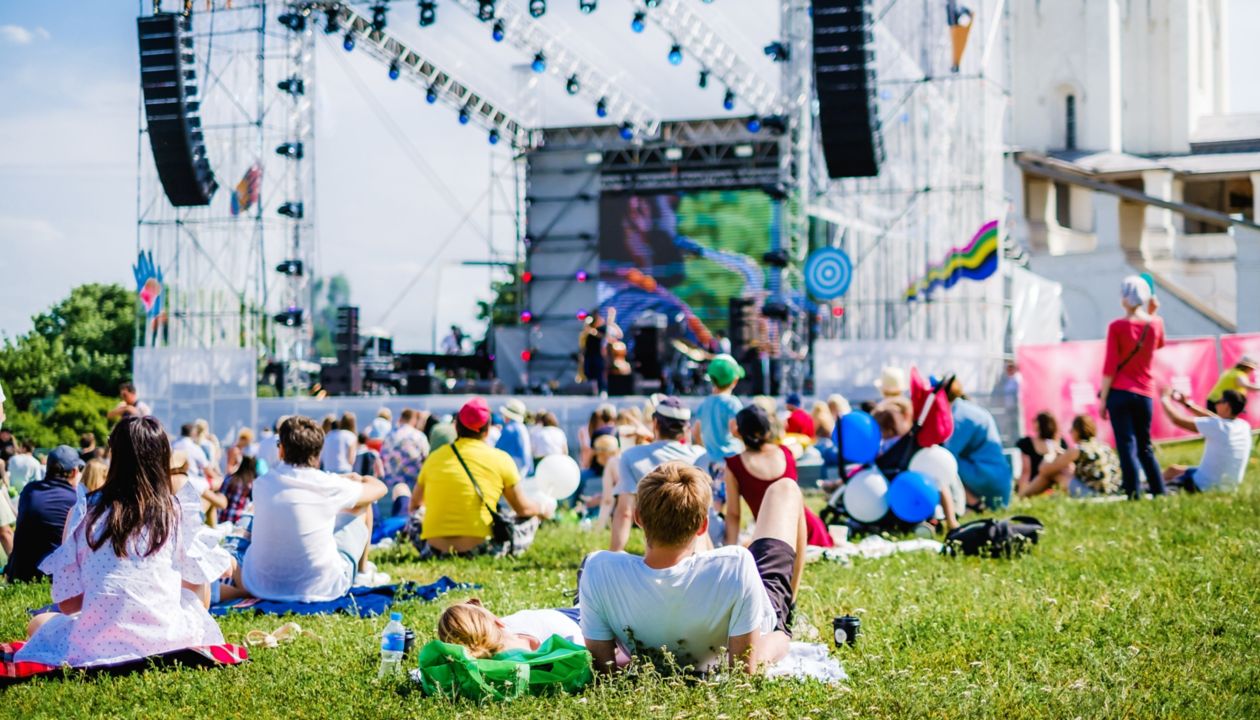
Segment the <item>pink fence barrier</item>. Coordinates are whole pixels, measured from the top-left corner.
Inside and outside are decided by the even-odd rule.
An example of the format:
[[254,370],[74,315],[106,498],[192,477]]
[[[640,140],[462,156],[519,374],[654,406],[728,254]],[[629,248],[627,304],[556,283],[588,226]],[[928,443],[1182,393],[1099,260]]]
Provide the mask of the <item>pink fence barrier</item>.
[[[1260,333],[1241,335],[1226,335],[1220,337],[1221,359],[1223,369],[1233,366],[1242,355],[1249,355],[1255,358],[1260,358]],[[1249,407],[1243,417],[1247,420],[1254,429],[1260,429],[1260,393],[1252,393],[1249,398]]]
[[[1113,439],[1109,423],[1100,420],[1098,395],[1105,350],[1104,341],[1080,341],[1050,345],[1024,346],[1017,349],[1017,358],[1024,380],[1021,390],[1021,403],[1027,427],[1035,427],[1034,418],[1041,410],[1047,410],[1055,416],[1066,434],[1072,418],[1078,414],[1090,415],[1097,421],[1100,437],[1108,443]],[[1202,403],[1219,376],[1216,338],[1170,340],[1155,356],[1153,371],[1158,387],[1176,389]],[[1158,440],[1177,439],[1191,435],[1167,422],[1157,400],[1151,437]],[[1244,353],[1260,354],[1260,334],[1243,336],[1227,336],[1219,339],[1223,348],[1229,339],[1239,349],[1235,357]],[[1255,415],[1260,419],[1260,409]]]

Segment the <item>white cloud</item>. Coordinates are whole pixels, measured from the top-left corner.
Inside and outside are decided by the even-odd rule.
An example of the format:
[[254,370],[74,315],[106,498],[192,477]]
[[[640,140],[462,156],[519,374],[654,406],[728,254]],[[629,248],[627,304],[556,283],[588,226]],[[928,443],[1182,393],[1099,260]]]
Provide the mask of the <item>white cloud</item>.
[[50,38],[49,32],[41,26],[30,29],[19,25],[7,24],[0,26],[0,40],[13,45],[28,45],[37,40],[46,40]]

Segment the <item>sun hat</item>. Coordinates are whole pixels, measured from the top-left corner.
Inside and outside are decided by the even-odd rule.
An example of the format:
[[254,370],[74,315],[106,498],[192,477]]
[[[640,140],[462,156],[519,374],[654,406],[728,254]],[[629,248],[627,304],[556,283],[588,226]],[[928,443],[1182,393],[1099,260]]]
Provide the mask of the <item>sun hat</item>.
[[902,394],[908,391],[908,386],[905,373],[901,368],[891,366],[887,366],[882,369],[880,379],[873,384],[882,394],[892,395]]
[[718,387],[727,387],[745,376],[745,371],[730,354],[719,354],[710,361],[706,373],[707,377]]
[[528,411],[524,403],[518,399],[512,398],[499,408],[499,413],[508,419],[523,422],[528,413]]
[[1243,366],[1248,367],[1254,370],[1260,367],[1254,357],[1250,355],[1242,355],[1236,363],[1237,366]]
[[685,406],[678,398],[671,396],[666,396],[659,401],[656,405],[654,413],[656,416],[661,418],[685,422],[689,421],[691,417],[690,409]]
[[458,421],[469,430],[478,431],[485,427],[489,421],[491,415],[489,407],[485,399],[481,397],[474,397],[462,406],[458,414]]

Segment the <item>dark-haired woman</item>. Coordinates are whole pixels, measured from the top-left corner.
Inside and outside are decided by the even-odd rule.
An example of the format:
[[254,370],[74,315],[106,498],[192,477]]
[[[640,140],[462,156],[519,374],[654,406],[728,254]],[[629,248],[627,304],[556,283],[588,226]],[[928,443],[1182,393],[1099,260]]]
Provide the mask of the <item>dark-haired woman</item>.
[[1022,468],[1017,489],[1021,494],[1027,486],[1038,478],[1040,469],[1043,463],[1050,462],[1067,450],[1067,444],[1061,436],[1056,418],[1047,411],[1042,411],[1035,416],[1036,434],[1024,437],[1016,442],[1016,446],[1023,456]]
[[[738,455],[727,458],[726,490],[727,494],[725,521],[725,545],[737,544],[742,520],[741,498],[746,502],[755,520],[758,515],[765,492],[773,483],[783,481],[797,482],[797,473],[795,460],[790,449],[772,441],[773,427],[770,417],[761,406],[754,404],[745,407],[736,414],[734,430],[746,449]],[[804,561],[806,544],[831,548],[833,542],[821,520],[806,507],[798,537],[797,564],[793,574],[793,587],[794,595]]]
[[224,643],[223,635],[206,610],[210,584],[231,567],[229,555],[204,553],[195,541],[196,530],[182,526],[179,506],[172,492],[169,470],[170,446],[160,424],[152,417],[127,417],[120,421],[110,436],[111,461],[106,485],[87,496],[85,513],[74,513],[64,543],[40,565],[53,576],[52,598],[62,612],[37,615],[28,625],[29,640],[14,660],[80,667],[133,660],[180,649]]
[[227,502],[227,507],[218,510],[218,521],[222,523],[227,522],[238,523],[252,499],[252,490],[253,484],[257,477],[257,460],[249,456],[244,456],[235,470],[224,484],[223,494]]

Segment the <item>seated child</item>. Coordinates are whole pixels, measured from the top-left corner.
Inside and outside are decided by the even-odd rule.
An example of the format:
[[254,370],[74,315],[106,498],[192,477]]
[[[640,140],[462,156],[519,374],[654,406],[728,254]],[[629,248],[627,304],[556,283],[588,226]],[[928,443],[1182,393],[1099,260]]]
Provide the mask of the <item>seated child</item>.
[[41,564],[53,576],[52,597],[62,613],[43,613],[30,620],[28,642],[15,656],[14,660],[81,667],[132,660],[181,649],[224,643],[223,635],[207,611],[209,584],[231,567],[227,555],[198,553],[195,533],[183,524],[179,504],[172,492],[169,471],[170,446],[159,422],[151,417],[126,417],[116,426],[109,439],[111,461],[107,480],[102,489],[88,496],[85,512],[73,518],[64,543]]

